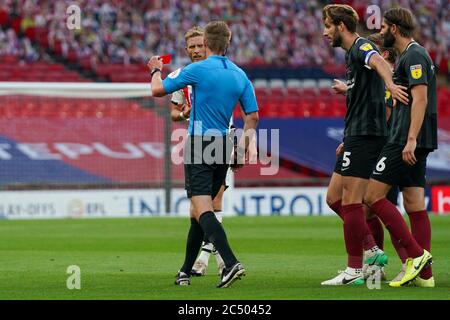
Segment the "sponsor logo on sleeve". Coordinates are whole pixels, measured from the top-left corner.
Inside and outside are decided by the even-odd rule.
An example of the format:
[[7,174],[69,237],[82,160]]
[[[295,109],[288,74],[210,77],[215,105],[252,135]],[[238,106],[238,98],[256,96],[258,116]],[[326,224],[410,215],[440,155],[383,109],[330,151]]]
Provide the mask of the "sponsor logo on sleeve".
[[420,79],[422,76],[422,65],[420,64],[416,65],[414,65],[410,67],[410,69],[411,75],[413,79]]
[[367,52],[371,50],[373,50],[373,48],[371,44],[369,43],[365,43],[363,44],[358,48],[361,50],[365,52]]

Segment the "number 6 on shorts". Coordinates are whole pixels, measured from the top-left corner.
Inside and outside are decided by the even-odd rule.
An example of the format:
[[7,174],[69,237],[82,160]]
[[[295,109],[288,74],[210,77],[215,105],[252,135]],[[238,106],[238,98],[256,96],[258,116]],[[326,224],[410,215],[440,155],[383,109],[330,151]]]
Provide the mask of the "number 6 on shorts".
[[379,161],[376,166],[376,170],[377,172],[381,172],[385,170],[386,166],[385,161],[387,158],[388,157],[382,157]]

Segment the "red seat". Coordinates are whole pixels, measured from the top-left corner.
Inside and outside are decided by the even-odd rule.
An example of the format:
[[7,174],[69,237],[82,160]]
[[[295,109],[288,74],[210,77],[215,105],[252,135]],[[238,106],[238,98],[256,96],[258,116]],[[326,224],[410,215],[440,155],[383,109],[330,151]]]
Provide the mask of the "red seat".
[[298,104],[295,109],[295,115],[298,117],[307,117],[305,118],[311,117],[311,115],[313,107],[312,102],[309,100],[300,100]]
[[0,60],[4,63],[2,64],[8,64],[12,67],[13,67],[17,66],[18,58],[17,56],[11,55],[3,55],[5,56],[0,56]]
[[329,88],[320,88],[319,91],[319,97],[329,97],[333,95],[332,90]]
[[98,65],[95,71],[98,76],[103,77],[108,77],[111,69],[110,65],[106,64],[101,64],[103,65]]
[[261,107],[262,113],[263,111],[262,115],[268,117],[276,117],[278,116],[277,103],[267,102]]
[[90,57],[85,57],[87,58],[83,58],[79,60],[79,65],[80,65],[82,69],[87,70],[91,70],[92,68],[92,66]]
[[48,70],[51,71],[64,71],[66,70],[64,66],[60,64],[52,63],[51,63],[47,65]]
[[302,92],[301,88],[287,88],[286,90],[286,94],[289,96],[300,96]]
[[67,59],[68,61],[73,63],[76,62],[78,57],[76,51],[74,50],[70,50],[68,54]]
[[286,92],[284,88],[271,88],[269,92],[269,93],[272,97],[283,96],[287,93]]
[[303,89],[301,93],[302,98],[311,99],[311,98],[315,98],[317,95],[317,90],[315,89],[309,88],[305,88],[307,89]]
[[258,101],[262,101],[268,99],[268,97],[270,97],[268,90],[259,88],[255,89],[255,95]]

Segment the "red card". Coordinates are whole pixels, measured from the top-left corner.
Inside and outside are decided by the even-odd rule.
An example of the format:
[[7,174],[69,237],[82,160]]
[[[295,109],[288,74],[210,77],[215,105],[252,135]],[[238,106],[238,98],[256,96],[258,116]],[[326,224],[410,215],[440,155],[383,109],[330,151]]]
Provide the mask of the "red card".
[[161,59],[163,64],[170,64],[172,56],[171,54],[167,55],[160,56]]

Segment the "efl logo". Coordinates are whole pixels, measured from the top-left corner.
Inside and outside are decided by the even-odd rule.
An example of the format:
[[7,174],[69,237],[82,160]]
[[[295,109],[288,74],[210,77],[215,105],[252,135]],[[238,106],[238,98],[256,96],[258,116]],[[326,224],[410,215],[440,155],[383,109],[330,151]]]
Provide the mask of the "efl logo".
[[433,212],[446,214],[450,214],[450,186],[437,186],[432,188],[432,208]]

